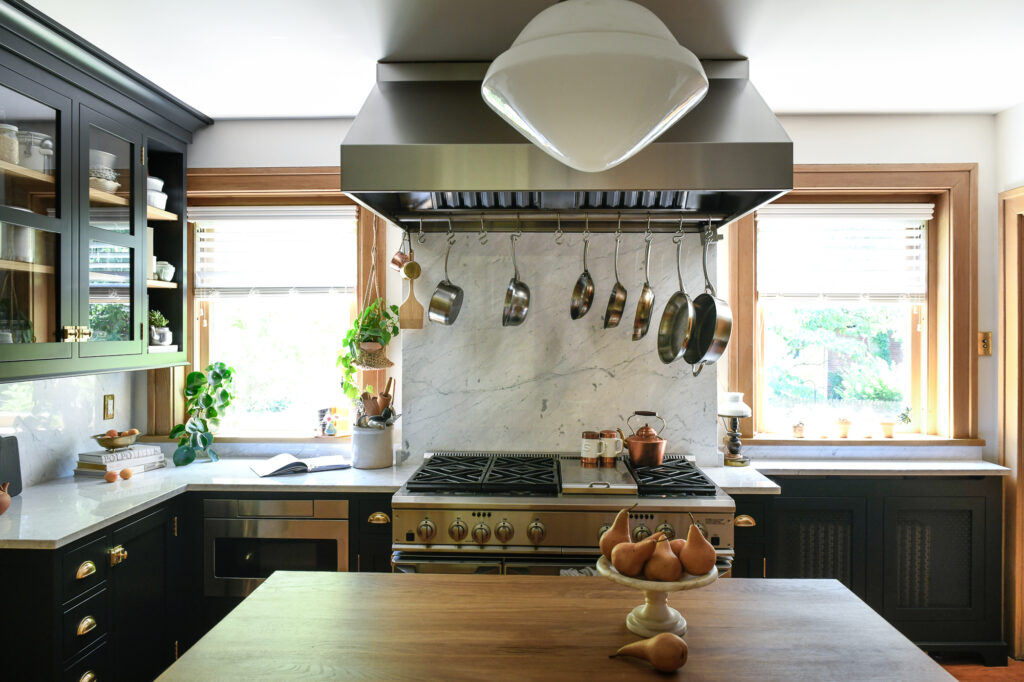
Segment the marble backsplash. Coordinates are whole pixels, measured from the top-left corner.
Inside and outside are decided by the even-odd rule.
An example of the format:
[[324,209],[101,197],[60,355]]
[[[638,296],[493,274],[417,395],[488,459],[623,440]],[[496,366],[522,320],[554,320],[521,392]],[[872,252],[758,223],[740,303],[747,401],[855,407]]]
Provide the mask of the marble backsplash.
[[[0,384],[0,435],[18,437],[23,487],[27,487],[72,474],[79,453],[98,450],[99,446],[90,436],[112,428],[124,430],[132,427],[131,374],[122,372]],[[111,420],[102,420],[104,394],[115,394],[115,417]],[[134,424],[141,429],[144,425]]]
[[[523,235],[516,247],[521,279],[532,289],[527,320],[519,327],[502,328],[501,316],[505,290],[512,273],[508,234],[494,234],[482,246],[475,235],[460,235],[450,255],[449,277],[466,292],[458,322],[448,327],[426,321],[423,331],[402,331],[404,446],[415,456],[436,449],[576,451],[582,430],[622,427],[634,410],[655,410],[665,418],[669,452],[693,454],[705,465],[716,463],[717,368],[711,365],[696,378],[683,360],[665,366],[657,356],[657,327],[665,304],[678,287],[671,235],[656,235],[649,269],[656,298],[650,332],[639,342],[632,341],[631,333],[636,303],[643,283],[644,240],[640,234],[624,235],[618,271],[629,296],[620,326],[605,330],[602,321],[613,282],[614,234],[592,235],[588,267],[597,285],[593,307],[584,318],[574,321],[569,316],[570,293],[581,270],[582,235],[572,234],[558,247],[552,235]],[[435,285],[443,278],[444,237],[430,234],[425,243],[414,245],[424,274],[417,282],[417,296],[426,308]],[[683,280],[691,297],[703,291],[700,238],[687,234],[683,242]],[[712,279],[715,271],[714,246],[708,263]]]

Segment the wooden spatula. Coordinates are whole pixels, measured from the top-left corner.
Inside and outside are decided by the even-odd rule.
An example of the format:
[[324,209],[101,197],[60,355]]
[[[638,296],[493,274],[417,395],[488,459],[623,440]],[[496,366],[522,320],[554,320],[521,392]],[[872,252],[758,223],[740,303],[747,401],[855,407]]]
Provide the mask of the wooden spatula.
[[408,296],[399,308],[399,327],[402,329],[422,329],[424,312],[423,306],[416,299],[414,293],[414,280],[410,278]]

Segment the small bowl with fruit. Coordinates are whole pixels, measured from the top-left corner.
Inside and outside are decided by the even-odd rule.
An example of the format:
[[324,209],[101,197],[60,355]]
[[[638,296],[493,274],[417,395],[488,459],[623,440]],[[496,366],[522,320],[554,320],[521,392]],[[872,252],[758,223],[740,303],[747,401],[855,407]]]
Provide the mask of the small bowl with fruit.
[[110,451],[127,448],[134,444],[138,438],[140,433],[138,429],[133,428],[126,431],[118,431],[114,429],[109,430],[105,433],[92,436],[102,447]]
[[601,555],[597,563],[597,570],[604,577],[614,582],[644,592],[645,603],[634,608],[626,618],[627,629],[639,635],[650,638],[666,631],[680,636],[686,633],[687,624],[682,615],[667,603],[668,592],[700,588],[715,582],[718,578],[715,549],[699,530],[691,517],[691,525],[686,539],[670,539],[660,532],[636,542],[630,542],[629,509],[623,509],[617,516],[614,523],[600,538]]

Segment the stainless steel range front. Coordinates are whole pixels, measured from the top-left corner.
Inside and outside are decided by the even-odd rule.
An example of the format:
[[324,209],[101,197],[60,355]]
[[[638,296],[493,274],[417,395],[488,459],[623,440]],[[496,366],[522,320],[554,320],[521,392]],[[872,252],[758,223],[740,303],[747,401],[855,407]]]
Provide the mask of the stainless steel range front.
[[630,523],[635,541],[661,530],[671,537],[685,537],[692,519],[717,549],[720,572],[727,572],[732,563],[734,502],[686,457],[668,457],[658,467],[635,467],[625,458],[616,459],[614,467],[583,467],[578,455],[538,453],[428,452],[422,465],[393,497],[393,561],[396,572],[547,574],[592,568],[599,554],[598,540],[621,508],[633,506]]

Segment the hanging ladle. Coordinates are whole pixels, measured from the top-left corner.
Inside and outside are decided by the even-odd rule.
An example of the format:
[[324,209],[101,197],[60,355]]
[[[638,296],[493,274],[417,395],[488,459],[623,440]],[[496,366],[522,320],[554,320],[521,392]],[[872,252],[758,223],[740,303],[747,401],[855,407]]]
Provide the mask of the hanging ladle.
[[461,308],[464,293],[462,288],[452,283],[449,278],[448,271],[448,263],[450,251],[456,240],[455,236],[451,231],[451,225],[449,220],[449,232],[444,262],[444,279],[437,286],[430,301],[428,312],[428,318],[433,322],[448,325],[453,324],[457,318]]
[[570,307],[570,315],[573,320],[579,319],[585,315],[591,307],[594,298],[595,290],[594,280],[590,274],[587,265],[587,259],[590,238],[589,225],[589,216],[587,216],[583,240],[584,245],[583,252],[583,272],[579,277],[573,289]]
[[615,282],[609,300],[604,319],[604,328],[611,328],[615,327],[619,324],[627,299],[627,291],[619,280],[618,265],[619,252],[622,239],[621,232],[621,215],[619,218],[619,226],[616,232],[614,264]]

